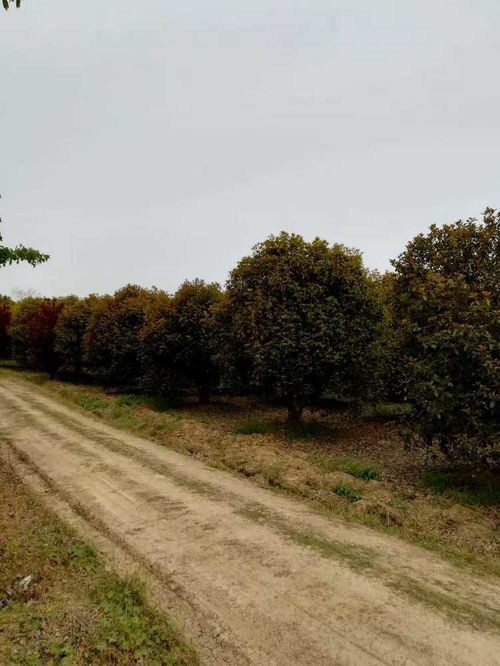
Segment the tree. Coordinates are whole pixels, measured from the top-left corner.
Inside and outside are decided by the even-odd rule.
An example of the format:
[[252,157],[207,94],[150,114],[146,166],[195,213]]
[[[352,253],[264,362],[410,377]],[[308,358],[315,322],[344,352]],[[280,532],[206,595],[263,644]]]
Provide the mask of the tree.
[[344,397],[359,397],[365,394],[370,384],[370,368],[374,357],[382,316],[381,309],[370,291],[367,272],[363,267],[360,252],[338,245],[330,246],[326,241],[318,239],[308,243],[299,235],[282,232],[255,246],[252,256],[244,258],[232,272],[227,285],[229,319],[231,323],[232,347],[238,349],[239,358],[250,361],[249,375],[251,382],[265,392],[271,392],[286,402],[290,421],[301,421],[304,407],[310,405],[326,389]]
[[98,298],[92,295],[85,299],[80,299],[76,297],[72,297],[68,298],[60,315],[55,330],[56,337],[55,344],[55,349],[60,358],[61,368],[72,374],[77,378],[81,378],[83,367],[84,341],[84,336],[88,326],[92,312],[93,305]]
[[16,304],[12,324],[11,332],[13,355],[19,364],[38,370],[48,372],[53,378],[59,367],[59,357],[55,349],[55,328],[61,311],[64,306],[64,300],[53,298],[29,298]]
[[395,268],[394,299],[394,315],[402,335],[402,348],[406,362],[408,396],[414,407],[414,415],[409,442],[427,447],[439,447],[454,463],[499,466],[500,460],[500,213],[487,208],[480,223],[473,218],[438,227],[432,224],[428,233],[416,236],[393,264]]
[[139,334],[144,324],[147,309],[153,294],[140,286],[128,285],[111,296],[100,297],[95,303],[84,338],[84,360],[87,368],[101,380],[121,387],[134,388],[138,385],[141,375]]
[[143,385],[149,392],[162,393],[176,399],[182,391],[196,390],[200,402],[207,402],[217,381],[218,373],[214,357],[215,353],[215,343],[212,313],[214,305],[220,301],[221,293],[219,284],[207,284],[201,280],[186,281],[175,294],[171,300],[165,300],[151,311],[142,334],[142,352],[144,374]]
[[12,300],[6,296],[0,296],[0,359],[8,359],[10,356],[10,327],[12,316]]

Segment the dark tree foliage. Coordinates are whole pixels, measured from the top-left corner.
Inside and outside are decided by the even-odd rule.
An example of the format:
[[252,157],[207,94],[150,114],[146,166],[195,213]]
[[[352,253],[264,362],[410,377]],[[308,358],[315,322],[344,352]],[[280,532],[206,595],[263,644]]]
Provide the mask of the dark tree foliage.
[[141,376],[139,334],[144,324],[147,309],[151,302],[152,293],[138,286],[128,285],[111,296],[106,296],[96,299],[84,338],[84,361],[87,369],[102,381],[121,387],[135,388]]
[[84,336],[91,317],[93,304],[97,301],[97,297],[91,296],[85,299],[74,297],[68,298],[60,315],[55,330],[56,336],[55,349],[59,356],[62,370],[73,375],[77,378],[81,378],[83,369]]
[[0,296],[0,359],[4,360],[10,358],[10,327],[12,316],[12,310],[13,304],[11,299],[6,296]]
[[218,378],[218,370],[215,361],[215,339],[212,313],[214,307],[221,299],[220,287],[216,284],[207,284],[201,280],[185,281],[171,299],[165,300],[152,310],[142,333],[143,383],[150,392],[167,395],[173,399],[178,398],[183,391],[196,391],[200,402],[207,402]]
[[284,232],[257,245],[252,256],[244,258],[232,272],[227,286],[228,302],[226,315],[231,323],[232,347],[237,349],[240,362],[247,358],[251,364],[249,372],[251,382],[267,393],[272,393],[286,401],[290,420],[300,420],[305,406],[309,405],[327,389],[342,397],[361,397],[369,388],[382,314],[380,307],[370,290],[367,273],[358,252],[339,245],[330,245],[319,238],[308,244],[301,236]]
[[28,298],[16,304],[11,329],[12,349],[13,357],[22,365],[49,373],[51,377],[54,377],[59,367],[59,357],[55,349],[55,328],[61,311],[64,306],[64,299],[38,298]]
[[402,348],[406,362],[408,396],[415,409],[411,442],[429,447],[438,446],[453,462],[498,467],[500,463],[500,213],[487,208],[481,222],[471,219],[438,227],[433,224],[427,234],[420,234],[412,240],[394,264],[396,272],[394,286],[394,315],[402,335]]

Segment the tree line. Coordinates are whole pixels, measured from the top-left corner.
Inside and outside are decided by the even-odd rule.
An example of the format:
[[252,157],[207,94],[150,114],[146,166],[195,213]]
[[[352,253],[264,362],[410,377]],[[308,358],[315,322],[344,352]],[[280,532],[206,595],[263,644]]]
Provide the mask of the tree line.
[[214,392],[255,395],[287,406],[290,421],[300,421],[306,408],[321,405],[329,398],[356,406],[365,402],[406,401],[412,407],[405,436],[411,446],[437,447],[456,464],[500,467],[500,298],[500,212],[488,208],[480,221],[470,219],[430,229],[412,239],[385,275],[366,269],[359,251],[318,239],[308,243],[299,235],[283,232],[260,243],[232,271],[224,288],[198,279],[183,283],[174,294],[129,284],[112,295],[53,298],[28,297],[18,302],[0,296],[0,357],[13,359],[22,366],[77,379],[84,377],[128,391],[139,391],[167,397],[173,404],[194,393],[205,403]]

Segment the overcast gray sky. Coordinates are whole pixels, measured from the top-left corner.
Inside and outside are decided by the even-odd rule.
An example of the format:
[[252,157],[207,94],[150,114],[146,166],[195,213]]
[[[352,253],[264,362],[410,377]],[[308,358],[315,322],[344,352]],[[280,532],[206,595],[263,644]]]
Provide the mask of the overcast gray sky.
[[175,290],[182,280],[196,277],[223,282],[231,268],[255,243],[283,229],[360,248],[369,267],[385,269],[410,238],[431,224],[479,214],[486,205],[500,206],[500,38],[500,3],[496,0],[254,0],[244,3],[237,0],[23,0],[23,9],[0,13],[0,211],[5,242],[31,244],[53,255],[49,263],[35,269],[23,266],[1,270],[0,292],[30,288],[47,295],[112,291],[129,282]]

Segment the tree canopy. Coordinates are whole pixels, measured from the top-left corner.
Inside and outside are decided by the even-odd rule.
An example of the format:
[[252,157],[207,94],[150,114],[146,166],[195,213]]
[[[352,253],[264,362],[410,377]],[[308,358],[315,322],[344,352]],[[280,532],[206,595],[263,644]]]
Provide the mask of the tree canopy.
[[164,301],[161,307],[152,309],[142,333],[143,382],[154,392],[162,391],[172,397],[177,397],[180,392],[191,389],[196,391],[201,402],[206,402],[217,381],[218,371],[215,359],[215,334],[212,317],[213,308],[221,300],[221,292],[218,283],[208,284],[201,280],[185,281],[171,299]]
[[414,405],[413,441],[429,447],[438,446],[451,460],[496,466],[500,460],[500,213],[487,208],[481,222],[471,219],[441,226],[431,226],[428,233],[416,236],[394,263],[393,314],[402,336],[402,351],[405,361],[408,384],[408,399]]
[[360,396],[369,385],[371,354],[382,316],[381,309],[371,293],[360,253],[340,245],[331,245],[317,238],[309,244],[299,235],[283,232],[255,246],[252,256],[244,258],[232,272],[227,287],[232,339],[242,355],[246,355],[251,364],[251,381],[265,391],[275,394],[286,402],[290,420],[300,420],[304,407],[326,390],[345,397]]

